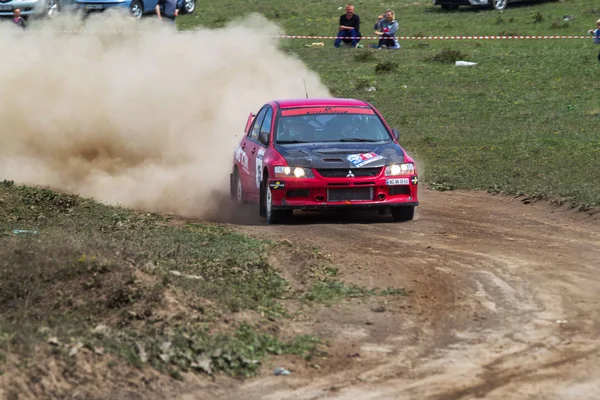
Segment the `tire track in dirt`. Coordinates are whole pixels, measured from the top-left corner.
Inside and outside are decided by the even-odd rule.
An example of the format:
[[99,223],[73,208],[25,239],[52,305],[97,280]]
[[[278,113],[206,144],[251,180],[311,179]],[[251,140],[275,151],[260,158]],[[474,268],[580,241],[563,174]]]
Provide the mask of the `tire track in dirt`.
[[[597,296],[600,285],[600,228],[597,217],[554,208],[542,203],[526,205],[514,199],[480,193],[441,193],[424,190],[416,221],[403,224],[387,223],[387,217],[355,214],[351,218],[306,214],[290,226],[239,225],[235,228],[244,233],[272,239],[285,239],[316,246],[333,255],[345,281],[372,287],[395,286],[415,290],[405,304],[395,304],[365,329],[368,308],[338,309],[306,322],[304,327],[328,333],[340,348],[350,345],[344,331],[364,332],[357,346],[367,362],[342,360],[333,371],[294,374],[285,378],[266,375],[236,387],[213,393],[223,398],[270,399],[423,399],[512,398],[585,399],[600,398],[600,337],[600,303]],[[324,316],[330,320],[314,323]]]

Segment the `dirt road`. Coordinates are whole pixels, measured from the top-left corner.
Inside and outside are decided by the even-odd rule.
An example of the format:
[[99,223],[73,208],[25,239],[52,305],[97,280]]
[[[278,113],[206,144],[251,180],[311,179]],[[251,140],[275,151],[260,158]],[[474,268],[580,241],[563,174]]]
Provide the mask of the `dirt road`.
[[555,208],[544,203],[528,204],[516,199],[479,193],[448,192],[444,193],[422,190],[422,204],[414,221],[400,224],[390,223],[388,217],[369,214],[346,218],[309,214],[300,216],[294,226],[267,226],[253,217],[236,228],[247,234],[274,239],[284,239],[320,246],[339,265],[342,280],[372,287],[403,287],[413,291],[410,296],[385,304],[377,309],[369,301],[320,309],[309,320],[293,322],[295,332],[314,330],[331,341],[333,353],[318,371],[291,365],[292,375],[274,377],[270,368],[259,378],[240,384],[230,382],[183,396],[187,399],[211,398],[278,399],[585,399],[600,399],[600,224],[597,217]]

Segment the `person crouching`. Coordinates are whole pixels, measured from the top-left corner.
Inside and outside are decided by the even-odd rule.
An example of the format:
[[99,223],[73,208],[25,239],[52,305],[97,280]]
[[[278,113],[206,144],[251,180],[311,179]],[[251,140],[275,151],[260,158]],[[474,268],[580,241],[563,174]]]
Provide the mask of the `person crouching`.
[[378,16],[378,19],[374,27],[375,31],[374,33],[380,37],[378,45],[373,45],[374,48],[384,48],[397,49],[401,48],[396,35],[399,25],[395,19],[395,15],[393,11],[388,9],[384,14]]
[[361,35],[360,30],[360,18],[358,14],[355,14],[355,7],[351,4],[346,5],[346,14],[340,16],[339,23],[339,31],[334,43],[334,47],[340,48],[342,42],[351,44],[353,48],[361,47],[359,43]]
[[17,8],[13,12],[13,21],[15,24],[23,29],[26,29],[26,24],[24,19],[21,15],[21,10]]

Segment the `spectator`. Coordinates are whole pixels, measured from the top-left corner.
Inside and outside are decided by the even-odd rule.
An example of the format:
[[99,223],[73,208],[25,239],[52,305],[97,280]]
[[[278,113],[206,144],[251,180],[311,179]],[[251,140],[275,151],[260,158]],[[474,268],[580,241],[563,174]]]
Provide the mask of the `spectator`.
[[[597,21],[597,29],[591,29],[587,32],[593,35],[594,35],[594,43],[596,44],[600,44],[600,19],[598,20]],[[598,55],[598,60],[600,63],[600,52]]]
[[395,15],[393,11],[388,9],[385,13],[379,16],[377,21],[374,27],[375,31],[374,33],[380,37],[378,45],[374,45],[371,47],[378,48],[388,48],[397,49],[401,48],[397,38],[395,37],[399,25],[395,19]]
[[13,15],[13,21],[16,25],[21,27],[22,29],[26,29],[26,25],[25,21],[21,15],[21,10],[17,8],[17,9],[14,10]]
[[159,0],[155,8],[157,15],[160,21],[164,18],[167,19],[170,24],[175,25],[175,20],[178,15],[177,0]]
[[351,3],[346,6],[346,14],[340,16],[339,25],[339,31],[336,39],[333,45],[338,49],[343,41],[345,44],[351,43],[353,48],[362,47],[358,43],[360,40],[361,35],[360,30],[360,16],[354,13],[355,9]]

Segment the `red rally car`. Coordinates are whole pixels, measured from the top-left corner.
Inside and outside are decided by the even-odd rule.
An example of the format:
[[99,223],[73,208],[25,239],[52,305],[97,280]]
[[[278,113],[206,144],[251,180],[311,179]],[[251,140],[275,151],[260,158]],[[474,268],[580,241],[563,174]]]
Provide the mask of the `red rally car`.
[[394,221],[405,221],[413,219],[415,208],[418,204],[418,177],[416,167],[413,160],[398,143],[399,134],[396,129],[391,129],[379,111],[367,102],[354,99],[325,98],[321,99],[289,99],[272,101],[266,104],[255,114],[251,113],[246,124],[244,136],[234,153],[230,185],[231,196],[240,203],[253,203],[259,205],[259,212],[270,224],[289,221],[294,209],[309,210],[348,208],[380,209],[384,212],[390,211]]

